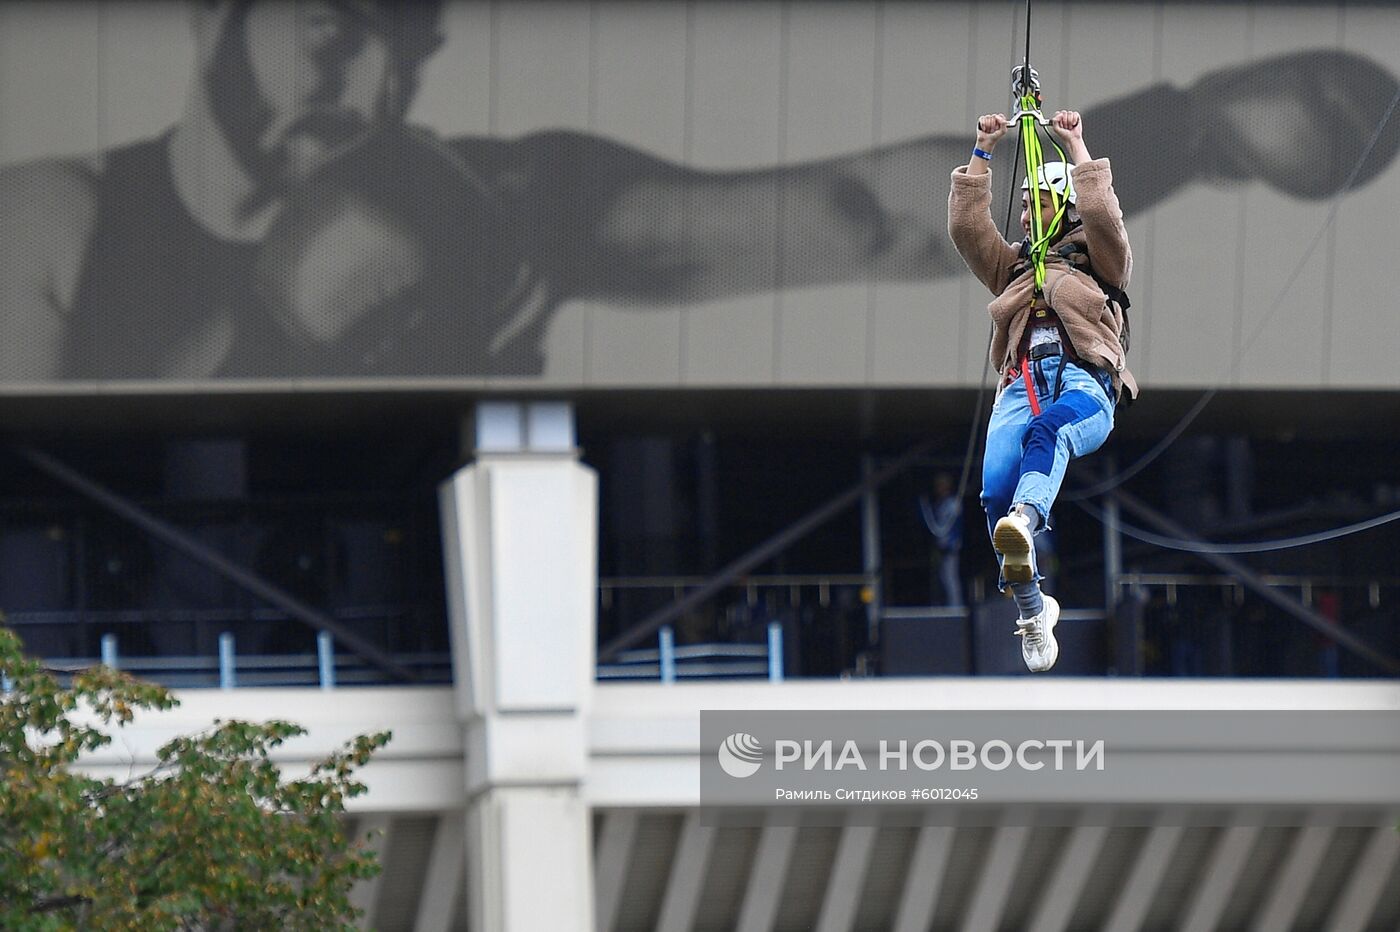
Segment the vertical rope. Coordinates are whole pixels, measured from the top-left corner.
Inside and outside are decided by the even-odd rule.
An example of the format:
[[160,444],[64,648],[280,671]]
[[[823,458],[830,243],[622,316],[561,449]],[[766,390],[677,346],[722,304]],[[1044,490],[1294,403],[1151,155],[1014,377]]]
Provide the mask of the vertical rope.
[[1023,81],[1028,81],[1030,73],[1031,28],[1031,0],[1027,0],[1026,5],[1025,51],[1024,62]]

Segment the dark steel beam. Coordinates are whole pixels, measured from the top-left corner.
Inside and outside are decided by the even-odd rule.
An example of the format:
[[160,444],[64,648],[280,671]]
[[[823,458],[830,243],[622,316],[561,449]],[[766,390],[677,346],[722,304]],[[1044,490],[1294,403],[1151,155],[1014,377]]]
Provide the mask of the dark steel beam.
[[207,546],[173,525],[157,517],[134,503],[90,479],[48,454],[29,445],[13,445],[14,451],[33,466],[135,526],[153,538],[201,564],[258,598],[317,630],[328,632],[343,646],[372,665],[400,680],[413,682],[418,679],[417,674],[366,639],[355,633],[327,614],[303,602]]
[[[1365,641],[1265,582],[1260,575],[1239,560],[1229,555],[1199,551],[1190,551],[1196,556],[1238,579],[1244,587],[1359,656],[1392,674],[1400,675],[1400,660],[1382,653]],[[1187,541],[1204,542],[1190,532],[1120,488],[1107,493],[1125,509],[1154,528],[1159,533]]]
[[907,468],[935,444],[930,440],[920,444],[879,470],[871,473],[860,481],[723,567],[701,586],[669,605],[655,612],[598,649],[599,663],[613,661],[618,653],[647,639],[660,629],[711,598],[740,577],[777,554],[858,501],[865,493],[878,487]]

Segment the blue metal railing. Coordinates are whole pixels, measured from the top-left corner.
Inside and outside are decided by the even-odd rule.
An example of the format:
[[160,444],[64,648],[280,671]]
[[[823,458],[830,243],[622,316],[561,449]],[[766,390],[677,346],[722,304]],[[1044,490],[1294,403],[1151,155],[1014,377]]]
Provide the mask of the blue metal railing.
[[[220,635],[218,655],[152,656],[123,656],[116,635],[108,633],[101,638],[101,656],[97,658],[78,657],[47,660],[48,668],[63,674],[70,674],[99,663],[172,688],[218,688],[318,686],[326,691],[341,685],[377,685],[389,682],[381,671],[350,653],[335,653],[332,637],[324,633],[318,636],[316,654],[237,654],[234,634],[226,632]],[[395,660],[416,671],[423,683],[450,683],[452,679],[450,653],[403,653],[394,655]]]
[[628,680],[659,680],[665,683],[674,683],[679,679],[718,678],[765,678],[775,683],[784,679],[782,625],[773,621],[766,628],[766,643],[708,643],[676,647],[672,626],[663,626],[658,632],[658,648],[641,648],[621,652],[613,663],[598,665],[596,678],[607,681]]

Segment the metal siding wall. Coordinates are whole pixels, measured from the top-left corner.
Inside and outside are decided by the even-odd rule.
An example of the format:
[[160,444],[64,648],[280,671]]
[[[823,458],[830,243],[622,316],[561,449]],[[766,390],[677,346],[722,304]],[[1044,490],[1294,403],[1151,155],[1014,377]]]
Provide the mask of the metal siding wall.
[[[1304,202],[1264,185],[1254,184],[1245,189],[1242,227],[1236,232],[1242,247],[1238,270],[1241,302],[1232,351],[1238,358],[1231,385],[1271,388],[1293,384],[1324,385],[1325,355],[1321,347],[1328,302],[1327,287],[1332,259],[1326,238],[1319,243],[1286,296],[1280,291],[1303,259],[1303,253],[1326,221],[1332,198]],[[1294,9],[1285,17],[1272,8],[1256,8],[1250,16],[1249,46],[1252,58],[1295,50],[1300,33],[1320,42],[1334,42],[1339,38],[1340,12],[1335,6]],[[1293,116],[1285,109],[1272,109],[1247,119],[1271,130],[1288,126]],[[1333,155],[1328,139],[1319,137],[1309,140],[1308,157],[1323,163]]]
[[[101,47],[96,62],[101,71],[97,78],[101,146],[109,146],[120,140],[143,137],[165,130],[165,117],[153,118],[153,114],[177,115],[185,103],[183,82],[171,81],[169,71],[152,63],[166,62],[168,68],[184,76],[193,72],[194,60],[188,9],[180,5],[147,2],[139,5],[148,10],[141,16],[103,14],[98,18]],[[68,4],[52,4],[60,9]]]
[[[1345,201],[1335,224],[1331,326],[1321,355],[1328,361],[1328,383],[1336,387],[1400,389],[1400,366],[1396,365],[1396,351],[1400,346],[1400,315],[1395,312],[1392,283],[1400,253],[1395,232],[1396,205],[1400,205],[1400,167],[1393,163],[1363,191]],[[1343,48],[1370,56],[1395,73],[1396,49],[1400,47],[1400,10],[1392,6],[1360,7],[1344,7],[1343,22]],[[1391,121],[1400,120],[1398,109]]]
[[[595,90],[593,65],[595,4],[589,3],[545,2],[493,3],[495,47],[495,91],[493,97],[493,132],[510,137],[541,130],[558,129],[592,130]],[[565,304],[554,316],[544,340],[547,364],[541,381],[553,385],[579,385],[587,382],[590,319],[585,306]]]
[[[873,145],[874,87],[876,52],[879,39],[877,9],[874,4],[824,3],[791,3],[787,9],[787,59],[784,80],[784,163],[790,165],[867,150]],[[787,385],[861,384],[867,377],[866,335],[871,307],[869,277],[835,285],[785,290],[780,295],[775,366],[777,382]],[[790,220],[782,226],[792,232],[780,250],[780,264],[801,262],[792,255],[807,230],[804,218],[814,212],[826,217],[829,205],[800,203],[801,198],[829,197],[827,190],[803,190],[802,195],[787,194],[781,207]],[[788,267],[779,266],[784,281],[791,279]],[[830,227],[835,227],[840,218],[830,216]]]
[[[1156,379],[1180,385],[1212,385],[1228,374],[1238,313],[1239,230],[1244,194],[1240,187],[1222,188],[1191,185],[1155,209],[1156,237],[1152,253],[1137,259],[1156,268],[1151,289],[1142,302],[1154,319],[1151,337]],[[1162,26],[1162,57],[1165,80],[1184,87],[1222,64],[1242,61],[1248,54],[1248,12],[1244,6],[1167,6]],[[1168,159],[1188,156],[1186,151],[1162,154]]]
[[[962,144],[953,165],[942,167],[945,174],[957,164],[967,162],[974,137],[974,123],[982,113],[1010,111],[1010,69],[1024,52],[1024,41],[1016,42],[1014,29],[1023,28],[1024,8],[1018,11],[1011,9],[1011,4],[971,4],[971,32],[967,44],[970,56],[966,82],[967,108],[963,120],[938,126],[934,131],[959,137]],[[985,309],[991,295],[969,272],[959,275],[967,291],[960,314],[968,322],[960,328],[963,341],[963,384],[977,385],[987,356],[990,321]],[[1008,180],[998,186],[994,179],[992,210],[997,229],[1004,229]],[[992,170],[994,176],[1007,177],[1016,151],[1016,140],[1009,138]],[[1013,211],[1011,237],[1015,238],[1019,229],[1018,212]],[[1012,45],[1019,45],[1021,51],[1013,60]]]
[[410,122],[432,126],[445,135],[487,135],[496,131],[493,119],[494,78],[492,72],[496,46],[495,4],[485,2],[449,3],[443,12],[443,30],[447,40],[440,51],[429,60],[424,69],[421,88],[409,115]]
[[[696,167],[724,169],[774,165],[782,154],[781,94],[783,16],[777,4],[726,3],[695,5],[694,15],[691,140],[693,163]],[[766,385],[774,382],[775,337],[778,299],[774,293],[735,296],[708,302],[686,309],[682,385]],[[776,216],[777,206],[776,186],[765,196],[757,196],[750,208],[758,214]],[[778,262],[776,241],[770,251],[772,263]]]
[[[537,130],[579,129],[700,170],[757,170],[849,156],[931,135],[925,188],[901,192],[890,173],[871,180],[887,211],[940,215],[950,169],[964,158],[975,115],[1008,106],[1008,66],[1020,55],[1016,4],[948,3],[520,2],[452,2],[446,14],[448,45],[429,62],[412,118],[448,137],[465,134],[513,139]],[[1400,321],[1383,302],[1381,281],[1394,261],[1391,208],[1400,198],[1400,171],[1388,149],[1385,171],[1345,203],[1289,294],[1277,294],[1331,208],[1332,196],[1308,199],[1279,191],[1260,178],[1191,182],[1127,219],[1136,254],[1133,367],[1146,387],[1400,387],[1390,356],[1400,341]],[[566,299],[548,311],[543,370],[505,378],[563,387],[971,385],[981,374],[986,337],[985,290],[964,273],[918,281],[876,280],[856,268],[837,283],[724,296],[679,307]],[[195,67],[188,6],[169,2],[121,3],[0,3],[0,162],[89,153],[158,134],[180,116]],[[1385,4],[1107,4],[1078,1],[1036,9],[1034,59],[1043,75],[1047,109],[1107,104],[1161,81],[1189,90],[1207,76],[1293,50],[1341,48],[1367,55],[1393,75],[1400,13]],[[1262,138],[1274,132],[1318,162],[1337,158],[1327,134],[1308,132],[1307,105],[1228,95],[1196,100],[1197,109]],[[755,187],[739,214],[758,230],[779,213],[798,228],[752,251],[746,261],[791,272],[804,226],[826,209],[823,191],[780,194],[776,184]],[[1009,174],[1016,144],[1009,138],[994,170]],[[1113,158],[1115,153],[1089,125],[1090,151]],[[1354,144],[1375,124],[1344,129]],[[1183,146],[1163,160],[1191,158],[1182,126]],[[993,204],[1000,227],[1005,201]]]
[[[101,78],[105,43],[101,20],[87,4],[22,3],[0,5],[0,127],[0,157],[9,162],[52,154],[84,153],[109,145],[113,140],[103,134]],[[54,120],[54,114],[63,114],[63,120]]]
[[[637,2],[599,5],[596,18],[595,69],[597,88],[592,129],[606,137],[634,142],[649,152],[676,162],[685,162],[687,99],[687,6],[680,3],[647,4]],[[681,374],[682,311],[674,307],[632,310],[591,303],[585,305],[588,320],[587,383],[605,385],[677,384]]]
[[[1064,102],[1072,109],[1082,109],[1110,100],[1125,90],[1150,86],[1162,80],[1159,50],[1160,33],[1155,27],[1160,7],[1144,10],[1140,5],[1080,3],[1071,5],[1072,42]],[[1129,363],[1140,383],[1150,385],[1155,374],[1153,333],[1158,309],[1147,297],[1153,295],[1158,268],[1152,258],[1157,240],[1156,212],[1150,211],[1125,218],[1135,262],[1129,292],[1135,303],[1130,312],[1132,340]],[[1087,139],[1091,154],[1112,157],[1113,153],[1094,146],[1094,138]],[[1098,127],[1088,126],[1085,134],[1093,134]],[[1112,83],[1104,81],[1104,75],[1112,75]]]
[[[972,105],[968,77],[971,55],[967,41],[973,16],[969,3],[895,4],[883,6],[875,144],[884,146],[926,134],[930,126],[965,126]],[[981,375],[982,344],[968,352],[969,332],[985,341],[986,317],[970,299],[967,275],[926,282],[875,282],[870,321],[868,382],[874,385],[960,385]],[[927,186],[915,194],[931,212],[942,211],[948,199],[950,165],[946,171],[931,171]]]
[[497,120],[494,130],[508,137],[537,130],[565,128],[592,131],[592,99],[594,91],[592,64],[596,4],[560,2],[503,2],[495,5],[498,50],[495,64],[497,83]]

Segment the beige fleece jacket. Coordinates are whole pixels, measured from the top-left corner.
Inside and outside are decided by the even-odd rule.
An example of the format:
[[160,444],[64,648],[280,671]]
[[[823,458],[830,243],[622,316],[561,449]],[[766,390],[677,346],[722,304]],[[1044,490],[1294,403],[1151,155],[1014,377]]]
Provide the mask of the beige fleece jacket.
[[[990,361],[1003,376],[1014,367],[1032,306],[1034,294],[1034,271],[1029,269],[1012,279],[1011,273],[1019,261],[1020,245],[1008,243],[997,229],[991,214],[991,173],[970,176],[963,165],[953,171],[948,213],[948,230],[957,250],[976,277],[997,297],[987,306],[994,324]],[[1052,251],[1046,258],[1045,300],[1058,316],[1078,357],[1111,373],[1115,388],[1124,388],[1136,399],[1139,386],[1126,366],[1125,353],[1119,339],[1123,325],[1121,310],[1107,298],[1094,279]],[[1081,225],[1057,242],[1057,246],[1077,241],[1087,249],[1092,267],[1102,278],[1126,290],[1131,275],[1132,258],[1120,205],[1113,189],[1109,160],[1096,159],[1071,167]]]

